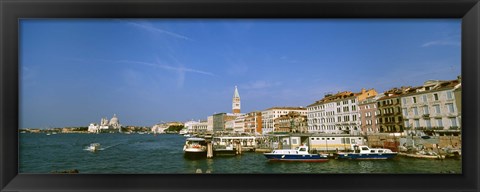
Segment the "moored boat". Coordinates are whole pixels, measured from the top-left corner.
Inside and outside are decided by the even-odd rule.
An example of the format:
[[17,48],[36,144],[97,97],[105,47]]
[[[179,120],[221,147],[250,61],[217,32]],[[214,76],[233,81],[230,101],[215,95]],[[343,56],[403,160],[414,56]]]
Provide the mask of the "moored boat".
[[430,154],[414,153],[401,153],[398,155],[409,157],[415,158],[430,159],[445,159],[446,156],[444,155],[434,154]]
[[273,150],[272,152],[268,153],[264,153],[264,155],[268,160],[273,161],[291,161],[310,162],[323,162],[328,161],[328,159],[326,155],[316,154],[310,154],[308,151],[308,147],[306,146],[300,146],[295,149],[287,149]]
[[199,158],[206,157],[207,152],[207,148],[205,139],[204,138],[200,138],[190,137],[188,138],[187,138],[183,149],[184,153],[184,156],[188,158]]
[[352,145],[353,151],[354,152],[341,152],[337,153],[337,159],[357,159],[361,160],[374,159],[389,159],[394,158],[397,154],[397,152],[393,152],[389,149],[381,148],[369,148],[368,146],[362,145]]

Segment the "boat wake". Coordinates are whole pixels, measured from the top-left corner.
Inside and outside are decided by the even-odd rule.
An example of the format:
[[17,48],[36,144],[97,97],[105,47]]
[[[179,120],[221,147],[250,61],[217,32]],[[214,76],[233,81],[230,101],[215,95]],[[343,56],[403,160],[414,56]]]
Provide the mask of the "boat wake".
[[100,149],[102,150],[106,149],[117,146],[123,143],[119,143],[117,144],[116,144],[102,148]]
[[117,143],[119,144],[115,144],[110,146],[98,148],[93,148],[90,146],[88,146],[82,150],[94,152],[95,151],[102,151],[110,148],[113,147],[120,145],[122,143]]

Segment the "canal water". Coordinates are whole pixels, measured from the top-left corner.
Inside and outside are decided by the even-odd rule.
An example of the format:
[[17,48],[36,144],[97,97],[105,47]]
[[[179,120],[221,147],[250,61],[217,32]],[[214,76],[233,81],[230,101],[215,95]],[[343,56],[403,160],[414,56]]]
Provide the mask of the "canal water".
[[[314,174],[349,173],[436,173],[461,174],[461,160],[447,159],[443,160],[417,159],[399,156],[391,160],[338,160],[332,159],[327,162],[316,163],[294,162],[269,162],[261,153],[245,152],[241,156],[227,157],[215,157],[211,159],[204,159],[192,160],[184,158],[182,149],[186,137],[174,134],[164,134],[155,136],[151,134],[54,134],[50,135],[29,133],[19,134],[19,173],[49,173],[57,171],[71,170],[75,169],[82,173],[142,174],[157,173],[163,174],[178,173],[192,174],[198,171],[220,174],[252,173],[259,174],[284,173],[309,173]],[[100,143],[102,150],[95,152],[84,150],[92,143]]]

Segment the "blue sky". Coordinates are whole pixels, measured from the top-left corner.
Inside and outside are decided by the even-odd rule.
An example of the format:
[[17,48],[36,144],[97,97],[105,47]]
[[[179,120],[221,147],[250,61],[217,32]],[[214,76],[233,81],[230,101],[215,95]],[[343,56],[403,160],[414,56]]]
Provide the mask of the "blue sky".
[[422,20],[394,19],[320,19],[286,20],[217,19],[26,19],[20,21],[20,128],[40,128],[74,126],[87,126],[92,122],[99,123],[101,117],[111,118],[115,112],[123,125],[133,125],[150,126],[161,121],[180,121],[205,119],[214,113],[231,111],[231,102],[235,84],[239,87],[243,113],[275,106],[306,106],[322,98],[326,92],[351,91],[358,92],[362,88],[373,88],[381,92],[393,87],[422,85],[424,81],[431,79],[450,80],[460,75],[461,64],[460,53],[461,19],[428,19]]

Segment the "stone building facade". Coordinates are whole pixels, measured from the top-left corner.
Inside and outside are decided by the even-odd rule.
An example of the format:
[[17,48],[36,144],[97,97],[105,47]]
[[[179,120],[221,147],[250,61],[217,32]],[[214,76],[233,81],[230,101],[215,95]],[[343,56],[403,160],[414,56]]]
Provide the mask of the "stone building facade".
[[360,134],[361,130],[360,125],[359,110],[358,106],[359,102],[364,100],[369,97],[377,95],[376,89],[362,89],[361,92],[355,93],[348,91],[340,92],[333,95],[331,94],[327,95],[322,99],[312,104],[307,106],[308,126],[308,132],[315,133],[351,134]]
[[411,87],[403,87],[399,88],[394,88],[384,92],[384,96],[377,100],[377,109],[378,107],[376,119],[378,120],[379,125],[379,132],[384,133],[398,133],[403,132],[405,127],[403,123],[403,117],[401,109],[401,96],[411,90]]
[[412,135],[418,135],[424,133],[431,134],[435,134],[435,132],[459,132],[461,127],[461,106],[461,92],[461,84],[459,79],[455,80],[447,81],[432,80],[426,81],[423,86],[412,89],[406,94],[401,96],[402,102],[401,108],[404,117],[403,125],[407,128],[406,133]]
[[303,115],[297,112],[293,111],[287,114],[283,115],[273,121],[275,121],[275,130],[279,132],[292,133],[306,133],[307,131],[307,115]]
[[290,112],[297,112],[302,115],[306,115],[308,113],[307,112],[306,108],[302,107],[273,107],[262,111],[262,118],[261,116],[262,122],[262,133],[267,133],[278,132],[278,130],[275,130],[275,119],[279,118],[281,115],[285,115],[289,113]]

